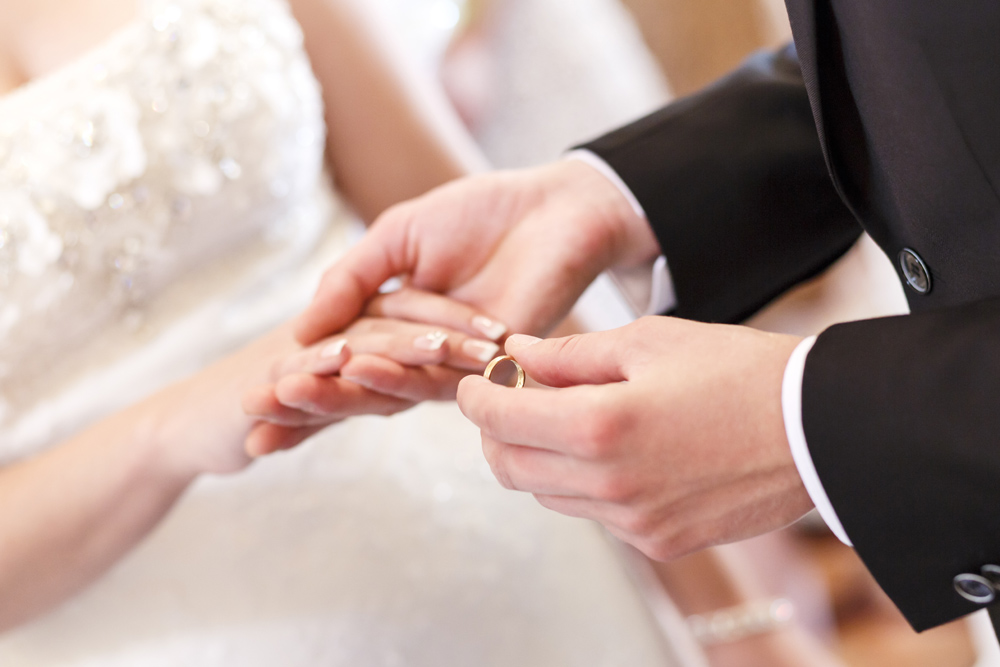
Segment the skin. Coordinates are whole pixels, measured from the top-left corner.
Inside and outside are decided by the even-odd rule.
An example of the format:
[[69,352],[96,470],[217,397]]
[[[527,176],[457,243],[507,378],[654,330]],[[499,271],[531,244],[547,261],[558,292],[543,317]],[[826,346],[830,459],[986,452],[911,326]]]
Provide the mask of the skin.
[[[466,415],[483,429],[484,450],[502,484],[534,493],[545,506],[567,514],[595,519],[654,559],[666,560],[712,545],[746,538],[779,528],[802,516],[812,507],[792,459],[783,424],[780,397],[783,370],[799,339],[730,326],[701,324],[669,318],[645,318],[619,330],[527,345],[522,336],[508,340],[507,351],[519,359],[530,377],[562,391],[524,389],[510,392],[479,377],[464,378],[457,398]],[[388,277],[405,273],[414,287],[440,292],[502,318],[515,331],[543,332],[562,317],[598,273],[612,266],[632,266],[660,254],[649,224],[633,211],[617,188],[590,166],[572,160],[545,167],[473,177],[452,183],[387,211],[358,245],[326,273],[312,305],[295,323],[298,338],[308,343],[344,325]],[[396,390],[377,369],[366,369],[365,386],[390,394]],[[318,388],[304,385],[299,388],[314,405],[322,401]]]
[[505,347],[535,381],[554,388],[511,390],[475,376],[464,379],[457,398],[464,414],[482,429],[484,452],[497,479],[507,488],[531,493],[545,506],[565,514],[598,520],[611,532],[655,560],[669,560],[717,544],[737,541],[783,527],[804,515],[812,506],[790,454],[780,407],[780,387],[786,361],[800,339],[738,327],[703,324],[669,318],[644,318],[618,330],[543,341],[527,336],[512,336]]
[[[391,371],[431,365],[437,370],[421,372],[453,395],[458,376],[486,365],[466,352],[467,341],[491,344],[472,323],[480,311],[408,289],[359,309],[332,334],[348,341],[336,356],[323,358],[321,348],[304,348],[285,326],[197,374],[52,446],[39,456],[0,469],[0,506],[18,510],[0,513],[0,632],[29,620],[81,590],[132,549],[162,519],[195,478],[205,473],[235,473],[245,468],[257,456],[293,445],[326,425],[356,414],[391,414],[412,406],[414,397],[382,395],[337,375],[340,371],[367,364]],[[346,198],[369,217],[400,200],[464,174],[482,162],[469,143],[456,138],[457,121],[444,112],[431,123],[431,110],[437,109],[432,86],[396,86],[407,74],[394,69],[395,57],[382,51],[382,37],[364,38],[373,26],[345,1],[297,0],[291,7],[307,27],[306,44],[312,58],[343,61],[316,67],[326,96],[331,138],[327,159],[337,168]],[[34,0],[5,2],[0,13],[0,93],[55,70],[108,37],[135,16],[133,0]],[[255,386],[295,404],[298,423],[290,428],[271,424],[258,427],[241,409],[241,401],[253,404]],[[313,405],[282,389],[280,379],[307,375],[320,381],[327,399],[321,416],[301,410]],[[448,336],[435,350],[427,348],[428,335]],[[346,76],[349,62],[366,78]],[[421,313],[422,325],[411,321],[414,312]]]
[[[404,274],[412,287],[440,294],[467,304],[506,324],[511,331],[545,333],[562,320],[588,285],[608,266],[641,264],[659,254],[659,245],[645,220],[636,214],[621,193],[593,168],[575,160],[532,169],[476,175],[439,187],[415,199],[390,208],[372,225],[366,237],[325,273],[313,302],[295,322],[296,337],[304,344],[313,344],[356,318],[386,280]],[[379,393],[410,397],[454,394],[459,377],[441,378],[453,383],[446,387],[436,386],[436,379],[376,364],[356,365],[347,377]],[[323,388],[306,377],[285,379],[286,388],[313,406],[323,403]],[[266,408],[282,402],[271,387],[268,399],[258,401],[250,415],[274,423],[277,412]],[[282,424],[287,428],[306,423],[315,416],[302,410],[296,420],[294,414],[282,409]],[[295,438],[267,426],[267,436],[255,432],[254,439],[291,441]],[[267,386],[254,391],[257,395],[267,395]]]
[[[463,412],[483,430],[483,450],[498,479],[507,487],[534,493],[543,506],[571,515],[595,519],[654,559],[672,559],[704,547],[745,538],[787,525],[812,508],[787,447],[779,391],[786,362],[799,339],[735,327],[699,324],[668,318],[645,318],[621,330],[542,342],[512,335],[506,346],[534,380],[558,389],[507,389],[475,376],[463,379],[457,395]],[[513,331],[544,333],[563,317],[592,279],[611,266],[637,266],[661,254],[648,223],[635,213],[615,186],[583,162],[566,161],[534,169],[478,176],[445,186],[385,212],[358,246],[327,272],[312,305],[295,323],[298,339],[311,343],[359,311],[387,277],[405,273],[410,284],[466,301],[508,323]],[[799,627],[710,650],[716,665],[832,665],[836,662]],[[397,390],[392,380],[376,368],[359,367],[351,378],[388,394]],[[702,589],[706,610],[747,602],[747,591],[725,587],[722,596]],[[703,562],[708,581],[728,577],[728,566],[703,553],[692,557]],[[300,379],[290,379],[311,402],[321,402],[321,388]],[[408,391],[434,379],[424,377],[408,385]],[[284,412],[288,426],[303,417]]]

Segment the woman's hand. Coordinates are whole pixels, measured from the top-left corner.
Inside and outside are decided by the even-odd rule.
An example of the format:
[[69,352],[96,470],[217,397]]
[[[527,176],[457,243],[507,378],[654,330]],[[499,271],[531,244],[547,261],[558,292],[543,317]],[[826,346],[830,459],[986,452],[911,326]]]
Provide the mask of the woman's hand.
[[497,342],[505,336],[507,327],[465,305],[442,296],[408,288],[371,299],[363,315],[343,331],[275,362],[271,381],[253,388],[244,395],[243,406],[247,414],[262,421],[248,438],[246,451],[255,457],[290,447],[324,427],[356,414],[393,414],[426,400],[453,400],[460,380],[471,372],[480,373],[501,348]]

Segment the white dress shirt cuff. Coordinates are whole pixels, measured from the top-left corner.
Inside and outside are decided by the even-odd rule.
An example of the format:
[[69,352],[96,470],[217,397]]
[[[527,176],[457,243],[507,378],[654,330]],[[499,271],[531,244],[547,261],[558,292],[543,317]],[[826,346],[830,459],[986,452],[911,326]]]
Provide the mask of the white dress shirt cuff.
[[802,341],[793,352],[787,363],[782,384],[782,406],[785,428],[791,451],[796,467],[804,485],[820,516],[837,538],[847,546],[853,546],[836,513],[827,495],[817,472],[809,451],[804,431],[802,416],[802,388],[806,359],[816,340],[815,335]]
[[[630,307],[637,316],[662,314],[675,310],[677,303],[676,294],[666,257],[662,255],[650,264],[626,269],[622,268],[613,268],[607,272]],[[594,153],[585,149],[575,149],[565,154],[565,159],[578,160],[587,164],[607,178],[622,194],[636,213],[645,220],[646,216],[643,208],[630,189],[615,171],[604,160]]]

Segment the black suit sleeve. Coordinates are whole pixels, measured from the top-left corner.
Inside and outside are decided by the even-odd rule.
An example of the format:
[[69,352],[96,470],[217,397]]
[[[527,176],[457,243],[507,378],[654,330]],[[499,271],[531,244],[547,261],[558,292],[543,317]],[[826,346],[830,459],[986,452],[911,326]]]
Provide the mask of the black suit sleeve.
[[621,177],[641,203],[667,257],[678,298],[677,316],[701,321],[730,323],[742,321],[793,285],[822,271],[852,245],[862,230],[837,195],[829,176],[793,47],[776,53],[757,55],[732,74],[699,94],[680,100],[647,117],[583,146],[603,158]]
[[822,334],[808,357],[803,384],[803,423],[810,452],[824,487],[849,537],[875,578],[917,630],[933,627],[981,608],[957,596],[952,583],[957,573],[979,574],[983,564],[1000,564],[1000,325],[1000,299],[996,298],[904,316],[837,325]]

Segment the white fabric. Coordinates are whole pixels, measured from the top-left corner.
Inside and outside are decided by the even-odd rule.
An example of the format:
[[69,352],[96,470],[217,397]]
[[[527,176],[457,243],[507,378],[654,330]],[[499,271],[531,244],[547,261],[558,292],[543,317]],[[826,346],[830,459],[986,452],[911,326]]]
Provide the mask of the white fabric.
[[[322,167],[324,133],[318,87],[301,46],[301,32],[280,0],[149,0],[137,20],[89,56],[0,100],[0,391],[7,406],[0,418],[0,454],[8,461],[27,458],[55,444],[60,438],[208,362],[292,314],[307,302],[321,270],[343,251],[357,228],[335,198]],[[493,479],[479,449],[478,434],[453,405],[428,405],[392,419],[360,418],[326,431],[302,448],[259,462],[240,476],[201,479],[138,548],[79,596],[32,623],[0,636],[0,664],[22,667],[274,666],[678,665],[616,553],[598,526],[543,510],[530,496],[506,492]]]
[[804,431],[802,416],[802,386],[806,359],[816,340],[814,336],[805,339],[798,345],[787,362],[782,385],[782,407],[786,433],[794,461],[803,483],[819,514],[836,537],[847,546],[853,546],[834,509],[827,495],[820,479],[809,451]]
[[977,660],[972,667],[1000,667],[1000,645],[998,639],[987,610],[983,609],[968,616],[966,620],[977,656]]
[[[649,265],[627,269],[617,268],[609,270],[609,275],[637,316],[663,314],[675,310],[677,303],[676,294],[666,256],[661,255]],[[565,154],[565,159],[578,160],[587,164],[603,175],[621,192],[637,215],[646,221],[646,214],[638,199],[613,168],[597,155],[587,149],[575,149]]]

